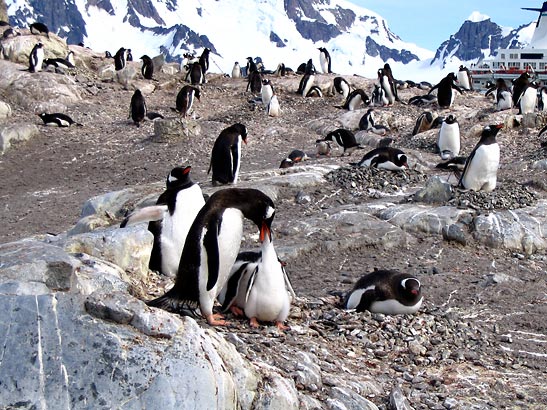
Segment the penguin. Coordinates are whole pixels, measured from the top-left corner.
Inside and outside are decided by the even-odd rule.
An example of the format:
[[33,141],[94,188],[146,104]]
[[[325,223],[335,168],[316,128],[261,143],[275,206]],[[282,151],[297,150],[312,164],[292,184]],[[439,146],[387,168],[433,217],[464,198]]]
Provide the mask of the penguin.
[[458,156],[460,149],[460,132],[459,125],[455,116],[450,113],[443,122],[439,131],[437,140],[437,144],[441,158],[441,159],[446,160]]
[[284,63],[279,63],[276,69],[273,73],[273,75],[278,76],[286,76],[287,74],[287,69]]
[[331,66],[331,58],[329,53],[326,48],[322,47],[317,48],[320,52],[320,64],[322,71],[324,74],[328,74],[332,73]]
[[157,200],[156,205],[143,208],[132,213],[122,221],[120,228],[143,222],[149,222],[148,229],[154,236],[154,240],[149,263],[149,268],[169,277],[176,277],[184,244],[190,227],[199,211],[205,203],[202,191],[199,185],[191,180],[190,174],[191,166],[180,166],[172,169],[166,179],[166,189]]
[[461,172],[464,170],[465,164],[467,157],[463,156],[457,156],[450,159],[441,162],[436,165],[436,168],[442,170],[451,171],[456,177],[459,180],[461,176]]
[[503,79],[500,78],[496,80],[495,90],[496,90],[495,96],[496,102],[496,107],[498,111],[506,110],[511,109],[512,105],[512,95],[510,90]]
[[257,72],[259,71],[252,57],[247,57],[246,72],[248,77],[251,73],[255,72]]
[[483,128],[479,141],[468,157],[463,171],[457,186],[476,191],[484,191],[489,192],[494,190],[496,186],[500,155],[500,150],[499,145],[496,140],[496,135],[503,126],[503,124],[489,125]]
[[212,182],[214,185],[219,184],[237,184],[241,162],[241,143],[247,143],[247,129],[243,124],[237,123],[223,130],[217,138],[213,146],[208,174],[212,171]]
[[75,67],[75,62],[74,55],[75,55],[73,51],[69,51],[65,59],[69,63],[74,67]]
[[280,116],[281,112],[279,101],[277,95],[274,94],[271,98],[266,111],[268,116],[272,117],[276,117]]
[[388,104],[388,100],[386,96],[385,92],[379,83],[375,83],[377,84],[374,84],[374,89],[371,97],[372,105],[377,106],[383,106]]
[[384,105],[391,106],[395,101],[394,86],[392,82],[387,74],[385,74],[384,69],[379,69],[377,75],[378,73],[378,82],[381,89],[383,93],[383,99]]
[[346,109],[352,111],[358,109],[362,105],[366,106],[370,105],[370,100],[364,90],[360,89],[356,89],[349,94],[341,108]]
[[236,61],[232,69],[231,77],[234,78],[241,78],[242,76],[241,68],[238,62]]
[[[201,67],[204,79],[207,72],[208,72],[209,68],[209,55],[211,51],[211,49],[206,47],[199,58],[199,63]],[[203,81],[205,84],[205,80]]]
[[287,168],[291,167],[295,164],[300,162],[309,159],[308,155],[303,151],[299,150],[294,150],[286,157],[288,158],[283,159],[281,163],[279,168],[284,169],[282,168]]
[[365,130],[367,131],[372,129],[372,128],[375,124],[374,119],[374,115],[373,111],[374,111],[371,107],[361,118],[359,122],[359,130]]
[[346,155],[344,154],[350,155],[354,150],[359,149],[364,149],[356,141],[355,135],[351,131],[344,129],[340,128],[327,134],[326,138],[317,140],[316,143],[323,141],[334,141],[343,148],[343,152],[341,156]]
[[121,70],[125,67],[126,63],[126,54],[125,56],[126,49],[122,47],[116,52],[117,53],[114,55],[114,59],[115,69],[117,71]]
[[384,169],[394,171],[400,171],[408,167],[407,157],[405,153],[399,149],[387,146],[389,147],[384,147],[376,148],[364,155],[362,159],[357,163],[350,163],[354,166],[371,167]]
[[189,230],[182,252],[174,286],[162,296],[148,302],[149,306],[170,310],[180,311],[185,308],[194,309],[198,307],[210,325],[226,325],[225,321],[216,317],[213,313],[213,304],[228,279],[229,274],[239,252],[243,229],[243,218],[250,219],[261,231],[261,239],[265,240],[275,215],[275,206],[272,199],[259,190],[231,188],[217,191],[212,194],[196,216]]
[[140,123],[143,122],[147,114],[147,108],[146,104],[145,99],[140,90],[138,88],[132,96],[130,106],[130,117],[137,126],[140,127]]
[[377,135],[383,136],[387,135],[390,131],[390,129],[386,126],[378,124],[374,124],[370,130],[368,131],[372,132]]
[[253,93],[261,93],[262,85],[262,76],[260,72],[256,70],[251,72],[248,76],[248,82],[247,86],[246,91],[250,91],[249,90]]
[[52,66],[58,68],[64,69],[75,68],[74,64],[67,60],[68,59],[58,58],[52,58],[44,60],[44,64],[47,68],[47,66]]
[[311,89],[313,86],[313,82],[314,84],[315,77],[314,73],[306,73],[302,78],[299,84],[298,91],[297,89],[297,94],[299,94],[305,97],[306,97],[308,93]]
[[37,35],[46,35],[48,39],[49,37],[49,31],[48,27],[44,24],[39,22],[35,22],[30,25],[29,28],[32,34]]
[[154,65],[152,60],[148,55],[144,55],[139,59],[141,59],[143,63],[141,68],[141,72],[144,78],[150,80],[152,79],[154,71]]
[[547,111],[547,87],[541,87],[538,97],[538,111]]
[[333,83],[332,87],[333,93],[339,94],[343,96],[344,100],[346,100],[348,95],[349,95],[351,88],[348,82],[342,77],[336,77],[333,79]]
[[433,128],[435,119],[438,118],[437,114],[433,112],[428,111],[424,111],[417,119],[414,128],[412,132],[412,136],[416,135],[423,132],[427,131]]
[[270,80],[266,79],[262,80],[261,94],[261,98],[264,105],[267,106],[270,102],[270,100],[274,94],[274,90],[273,85],[272,85]]
[[67,115],[62,113],[53,113],[49,114],[45,113],[37,114],[42,120],[44,124],[49,126],[68,127],[72,125],[82,126],[82,124],[76,122],[71,118]]
[[316,140],[316,155],[319,156],[329,156],[331,152],[332,148],[329,141],[320,140]]
[[464,94],[463,93],[461,88],[455,84],[456,79],[455,75],[452,71],[438,83],[429,90],[428,94],[430,94],[433,90],[437,89],[437,101],[440,108],[449,108],[453,103],[455,95],[453,90],[457,90],[460,94]]
[[41,71],[44,59],[44,51],[43,44],[39,42],[39,43],[35,44],[29,56],[29,72],[33,73]]
[[133,61],[132,51],[131,49],[127,49],[125,55],[126,62],[129,62]]
[[319,86],[313,85],[307,92],[305,95],[305,97],[317,97],[322,98],[323,96],[323,94],[321,89]]
[[460,85],[464,90],[468,90],[473,91],[473,83],[471,74],[468,68],[463,66],[464,65],[460,65],[459,70],[457,74],[457,80]]
[[176,99],[176,111],[180,113],[182,117],[186,117],[190,113],[194,100],[195,99],[200,100],[200,90],[196,87],[189,85],[185,85],[178,93]]
[[408,104],[411,105],[420,106],[429,105],[436,101],[437,97],[435,95],[429,94],[425,94],[427,95],[420,95],[412,97],[408,100]]
[[514,107],[519,107],[519,115],[520,113],[520,100],[522,95],[528,86],[529,85],[531,76],[528,72],[524,72],[517,78],[512,81],[512,101]]
[[390,315],[403,314],[412,314],[417,312],[422,305],[423,299],[421,292],[421,282],[414,276],[407,273],[403,273],[393,270],[376,270],[363,276],[356,282],[352,290],[347,294],[343,302],[343,308],[348,309],[354,309],[358,312],[363,312],[367,310],[374,313],[381,313]]
[[199,85],[203,83],[204,83],[204,76],[200,64],[201,63],[195,62],[191,65],[190,72],[190,81],[191,85]]
[[523,92],[519,101],[519,114],[533,113],[537,105],[537,96],[538,92],[537,90],[537,86],[534,82],[530,82],[528,86]]
[[397,81],[394,77],[393,74],[392,70],[389,64],[390,63],[385,63],[383,69],[383,73],[387,78],[393,95],[395,100],[399,102],[400,100],[398,96],[397,85],[396,87]]
[[103,58],[108,58],[108,59],[112,58],[112,59],[114,58],[111,53],[107,50],[106,52],[105,50],[105,57]]

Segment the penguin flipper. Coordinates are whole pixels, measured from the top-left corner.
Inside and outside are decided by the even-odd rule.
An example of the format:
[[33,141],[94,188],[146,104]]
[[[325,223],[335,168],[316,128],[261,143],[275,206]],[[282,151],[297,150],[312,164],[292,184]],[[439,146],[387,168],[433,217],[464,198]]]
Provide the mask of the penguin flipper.
[[470,163],[471,163],[474,156],[476,152],[477,147],[475,147],[468,157],[465,163],[465,165],[462,172],[458,182],[457,187],[460,187],[465,188],[463,184],[463,180],[466,174]]
[[248,299],[251,291],[254,284],[254,281],[256,277],[256,275],[258,271],[258,265],[257,265],[251,274],[248,282],[246,292],[245,301],[246,303]]
[[164,295],[152,300],[144,302],[149,306],[152,307],[160,308],[164,310],[177,313],[184,316],[188,316],[197,317],[199,316],[197,311],[198,307],[197,303],[191,303],[179,300],[179,299],[173,296],[174,289],[172,289],[164,294]]
[[139,223],[144,222],[158,221],[163,219],[165,214],[168,210],[167,205],[156,205],[143,208],[132,213],[121,222],[120,227],[121,228]]
[[232,274],[228,280],[226,285],[227,291],[224,298],[224,302],[222,304],[221,311],[226,312],[231,306],[236,297],[239,292],[240,281],[242,276],[248,265],[248,263],[244,263],[234,272]]
[[231,174],[232,180],[234,180],[236,175],[236,171],[238,170],[239,164],[239,156],[237,150],[238,152],[239,148],[238,145],[234,145],[231,147],[231,151],[232,165]]
[[216,285],[218,279],[220,264],[219,251],[218,236],[220,228],[220,221],[216,219],[209,228],[204,236],[203,241],[207,256],[208,276],[206,289],[209,291]]

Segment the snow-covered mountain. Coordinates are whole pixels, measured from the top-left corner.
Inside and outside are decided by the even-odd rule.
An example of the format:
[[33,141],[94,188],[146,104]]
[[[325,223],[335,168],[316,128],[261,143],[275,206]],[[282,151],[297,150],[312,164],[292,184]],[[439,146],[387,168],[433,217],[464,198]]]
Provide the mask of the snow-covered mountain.
[[311,58],[319,68],[318,47],[327,47],[333,59],[332,70],[345,75],[356,74],[374,78],[378,68],[389,62],[397,78],[436,81],[448,71],[455,71],[460,64],[472,63],[491,54],[498,46],[529,42],[533,30],[532,25],[513,30],[500,27],[488,19],[471,16],[454,35],[440,46],[436,53],[404,41],[389,29],[388,22],[375,12],[355,5],[345,0],[95,0],[7,0],[10,23],[23,28],[36,21],[44,22],[54,32],[66,39],[69,44],[82,42],[93,50],[114,52],[121,47],[131,48],[135,58],[145,54],[152,56],[163,53],[168,61],[179,61],[185,52],[200,54],[204,47],[211,48],[211,71],[230,73],[235,60],[244,63],[248,56],[261,57],[267,68],[275,69],[279,62],[294,68]]

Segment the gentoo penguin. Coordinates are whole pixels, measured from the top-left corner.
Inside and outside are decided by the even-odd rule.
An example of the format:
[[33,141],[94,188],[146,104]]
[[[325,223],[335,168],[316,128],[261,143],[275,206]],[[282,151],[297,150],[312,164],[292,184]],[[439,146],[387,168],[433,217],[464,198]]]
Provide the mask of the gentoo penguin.
[[328,74],[332,73],[331,66],[331,58],[329,53],[326,48],[322,47],[317,48],[320,52],[320,64],[322,71],[324,74]]
[[280,116],[281,112],[278,96],[274,94],[271,98],[266,111],[267,115],[272,117],[276,117]]
[[425,94],[427,95],[420,95],[409,98],[408,103],[410,105],[420,106],[433,104],[432,103],[438,98],[434,95],[430,94]]
[[323,95],[322,91],[320,87],[316,85],[313,85],[307,92],[305,95],[305,97],[323,97]]
[[348,82],[342,77],[335,77],[333,80],[333,85],[332,87],[333,93],[339,94],[343,96],[344,100],[346,100],[348,95],[349,95],[351,88]]
[[252,93],[260,93],[262,88],[262,76],[260,72],[256,70],[253,70],[248,76],[248,82],[247,86],[246,91],[249,91],[249,88]]
[[186,117],[189,113],[193,105],[194,99],[200,100],[200,90],[192,85],[187,85],[182,87],[177,95],[176,100],[176,111],[181,113],[182,117]]
[[538,97],[538,111],[547,111],[547,87],[541,87]]
[[519,114],[525,114],[534,112],[537,105],[537,96],[538,92],[537,90],[537,86],[534,82],[530,82],[528,86],[521,95],[519,103]]
[[306,73],[302,78],[299,84],[298,91],[297,89],[297,94],[299,94],[305,97],[306,97],[308,93],[311,89],[313,86],[315,75],[314,73]]
[[147,109],[145,99],[140,90],[136,89],[131,99],[130,108],[130,117],[139,128],[142,121],[143,122],[147,114]]
[[126,62],[134,61],[133,60],[132,51],[131,49],[127,49],[126,52]]
[[520,99],[522,95],[528,86],[530,81],[531,76],[528,72],[524,72],[517,78],[512,81],[512,101],[514,107],[519,107],[520,112]]
[[191,166],[174,167],[166,178],[166,189],[159,197],[155,205],[139,209],[124,219],[120,226],[121,228],[143,222],[149,222],[148,229],[154,236],[154,240],[149,263],[149,269],[170,277],[176,277],[184,244],[190,227],[199,211],[205,203],[200,186],[192,181],[190,177]]
[[42,67],[44,59],[44,51],[43,44],[39,42],[39,43],[35,44],[29,56],[29,72],[34,73],[42,70]]
[[467,157],[463,156],[457,156],[450,159],[441,162],[436,165],[437,169],[445,170],[453,172],[459,182],[461,175],[461,173],[464,169]]
[[236,61],[232,69],[231,77],[234,78],[241,78],[242,76],[241,68],[238,62]]
[[383,98],[384,105],[392,106],[395,101],[394,86],[387,74],[385,74],[384,69],[378,69],[378,82],[381,89],[383,93],[384,99]]
[[457,90],[461,94],[463,94],[461,88],[455,84],[456,79],[455,75],[452,71],[438,83],[429,90],[428,94],[430,94],[433,90],[437,89],[437,101],[440,108],[449,108],[452,104],[454,100],[455,95],[453,90]]
[[71,118],[67,115],[62,113],[53,113],[49,114],[45,113],[42,113],[37,115],[42,119],[44,124],[49,126],[68,127],[72,125],[82,126],[82,124],[76,122]]
[[359,130],[371,130],[375,123],[374,120],[374,111],[371,107],[361,118],[359,122]]
[[412,314],[418,311],[422,304],[423,298],[421,294],[421,285],[418,279],[413,275],[392,270],[377,270],[361,277],[357,282],[354,287],[346,296],[343,303],[344,309],[355,309],[358,313],[367,310],[374,313],[381,313],[390,315],[399,314]]
[[116,52],[117,53],[114,55],[114,59],[115,69],[117,71],[121,70],[125,67],[126,63],[126,49],[122,47]]
[[270,100],[274,94],[274,89],[272,84],[270,80],[266,79],[264,79],[263,81],[262,79],[261,97],[263,104],[267,107],[270,101]]
[[506,110],[511,109],[512,105],[512,96],[511,92],[504,79],[499,78],[496,81],[495,89],[496,93],[495,92],[496,107],[498,111]]
[[356,141],[355,135],[349,130],[340,128],[327,134],[326,138],[317,140],[316,143],[322,141],[332,141],[336,143],[343,148],[343,152],[341,156],[345,155],[345,154],[349,155],[356,149],[364,149]]
[[248,76],[252,73],[254,72],[258,72],[258,69],[252,57],[247,57],[246,71],[246,75]]
[[438,133],[437,144],[441,158],[441,159],[446,160],[458,156],[460,149],[460,132],[459,125],[455,116],[450,113],[443,122]]
[[465,90],[473,90],[473,85],[472,78],[470,72],[468,68],[463,66],[464,65],[460,65],[459,70],[457,76],[457,80],[460,86]]
[[212,171],[212,184],[237,184],[241,162],[241,142],[246,144],[247,138],[247,129],[243,124],[237,123],[223,130],[217,138],[213,146],[208,174]]
[[67,60],[68,59],[58,58],[52,58],[44,60],[44,64],[47,68],[47,66],[52,66],[58,68],[64,69],[75,68],[74,64]]
[[[183,249],[174,286],[162,296],[146,303],[150,306],[179,311],[184,308],[194,309],[199,307],[202,314],[210,325],[223,325],[227,323],[213,316],[214,301],[226,283],[230,271],[238,254],[242,237],[244,217],[250,220],[265,234],[270,229],[275,213],[275,207],[273,201],[261,191],[254,189],[242,189],[233,188],[220,190],[213,193],[198,213],[189,230]],[[262,234],[263,240],[267,236]]]
[[500,149],[496,139],[497,132],[503,127],[503,123],[497,125],[489,125],[484,127],[479,141],[467,159],[465,166],[459,181],[458,186],[475,191],[484,191],[489,192],[495,189],[497,180],[497,173],[499,165],[500,155]]
[[316,152],[317,156],[329,156],[331,152],[332,148],[329,141],[320,140],[316,140]]
[[44,24],[39,22],[35,22],[30,25],[29,28],[32,34],[37,35],[46,35],[49,39],[49,31],[48,27]]
[[372,105],[377,106],[383,106],[388,104],[388,101],[385,92],[379,83],[375,83],[374,85],[374,89],[372,93],[371,98]]
[[205,80],[205,76],[209,69],[209,55],[211,51],[211,49],[206,47],[203,51],[199,59],[199,63],[201,67],[203,74]]
[[203,83],[204,83],[204,77],[200,63],[196,62],[194,62],[191,66],[189,74],[190,76],[190,81],[191,85],[199,85]]
[[398,95],[397,88],[396,83],[397,85],[397,80],[394,78],[392,70],[389,64],[390,63],[385,63],[383,68],[383,72],[386,77],[388,78],[392,93],[393,93],[395,100],[396,101],[400,101]]
[[435,112],[425,111],[417,118],[412,134],[413,136],[426,131],[433,128],[435,119],[439,117],[437,115]]
[[69,63],[70,64],[74,67],[75,67],[74,51],[69,51],[67,54],[66,58],[65,58]]
[[144,55],[139,59],[141,59],[143,63],[141,68],[141,72],[144,78],[149,80],[152,79],[154,71],[154,65],[152,60],[148,55]]
[[303,151],[299,150],[294,150],[286,157],[288,158],[283,159],[281,163],[279,168],[287,168],[291,167],[295,164],[308,159],[309,158],[307,154]]
[[362,159],[357,163],[351,163],[352,166],[372,167],[390,170],[393,171],[399,171],[408,168],[407,157],[405,153],[399,149],[387,146],[389,147],[384,147],[376,148],[364,155]]
[[362,105],[368,106],[370,104],[370,100],[364,90],[360,89],[356,89],[349,94],[341,108],[346,109],[352,111],[358,109]]
[[286,76],[288,71],[284,63],[279,63],[277,68],[276,69],[273,73],[273,75],[278,76]]

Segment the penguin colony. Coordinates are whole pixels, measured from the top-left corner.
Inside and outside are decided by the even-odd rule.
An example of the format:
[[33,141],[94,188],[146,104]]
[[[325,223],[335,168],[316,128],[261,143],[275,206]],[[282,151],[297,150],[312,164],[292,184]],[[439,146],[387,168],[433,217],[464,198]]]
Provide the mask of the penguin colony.
[[[275,203],[260,190],[236,188],[242,167],[242,143],[247,144],[248,130],[244,124],[236,123],[221,132],[212,145],[209,169],[212,184],[231,186],[217,191],[206,200],[199,185],[190,178],[190,165],[174,167],[167,176],[165,189],[154,205],[135,210],[124,219],[120,228],[146,222],[154,240],[148,268],[175,279],[173,287],[160,297],[149,301],[147,305],[186,314],[200,313],[210,325],[222,325],[227,323],[214,307],[218,301],[223,311],[247,317],[254,328],[261,322],[273,322],[281,330],[285,329],[291,303],[296,297],[284,265],[275,251],[272,225],[275,214]],[[323,74],[333,77],[327,88],[315,84],[317,71],[312,58],[298,67],[296,74],[302,75],[296,94],[304,98],[322,98],[324,92],[343,98],[338,108],[350,111],[367,109],[359,122],[359,130],[385,136],[391,132],[388,126],[376,123],[375,107],[385,110],[397,103],[431,107],[435,104],[442,110],[449,110],[442,118],[436,112],[425,111],[417,118],[412,136],[438,127],[437,146],[442,162],[436,167],[458,172],[458,188],[491,191],[496,187],[500,153],[496,138],[503,125],[485,125],[478,142],[468,157],[459,156],[461,146],[459,123],[451,111],[456,95],[474,91],[468,69],[461,66],[457,74],[450,73],[437,84],[404,82],[396,80],[388,63],[378,69],[376,82],[369,95],[363,88],[355,88],[344,78],[333,73],[330,53],[323,46],[319,50],[319,66]],[[340,307],[361,312],[365,310],[388,314],[412,314],[418,311],[423,301],[421,282],[413,274],[381,268],[362,276],[351,289],[341,295]],[[282,94],[277,94],[272,76],[296,75],[293,70],[280,63],[275,71],[266,71],[261,59],[248,57],[245,68],[235,61],[231,74],[234,79],[246,78],[248,92],[257,94],[268,117],[280,117]],[[520,114],[546,108],[547,88],[540,89],[526,72],[509,87],[503,79],[498,79],[485,95],[493,97],[495,110],[518,109]],[[175,110],[183,119],[192,113],[194,102],[200,100],[210,65],[211,49],[205,48],[199,57],[186,54],[181,65],[182,78],[186,83],[175,96]],[[387,143],[365,153],[360,160],[349,165],[380,168],[402,173],[412,165],[411,158],[399,148],[389,146],[393,139],[389,138]],[[351,129],[337,128],[316,140],[316,156],[330,155],[334,146],[348,156],[363,148]],[[44,43],[37,41],[29,57],[29,73],[37,73],[49,65],[59,68],[74,68],[74,56],[72,52],[64,59],[44,59]],[[129,117],[138,127],[147,119],[163,118],[160,114],[148,112],[144,95],[137,88],[131,97]],[[245,219],[251,221],[259,232],[260,246],[258,250],[239,252]],[[44,125],[63,127],[81,125],[62,113],[40,113]],[[132,59],[131,50],[121,47],[113,56],[107,51],[104,58],[113,58],[115,71],[123,70]],[[281,162],[280,169],[292,167],[310,158],[304,150],[293,150]],[[429,91],[402,103],[397,90],[411,86]],[[143,54],[141,72],[143,79],[153,80],[154,60]],[[38,36],[50,36],[45,25],[33,24],[30,31]]]

